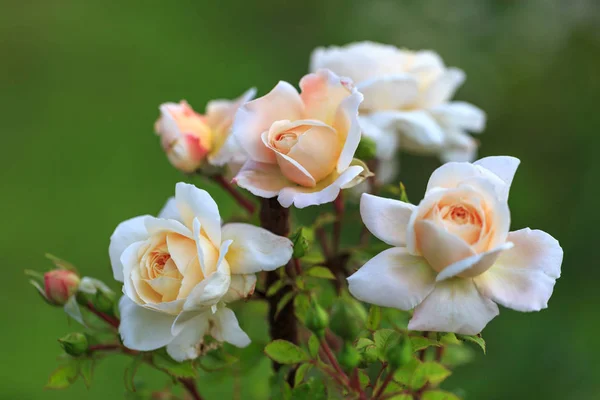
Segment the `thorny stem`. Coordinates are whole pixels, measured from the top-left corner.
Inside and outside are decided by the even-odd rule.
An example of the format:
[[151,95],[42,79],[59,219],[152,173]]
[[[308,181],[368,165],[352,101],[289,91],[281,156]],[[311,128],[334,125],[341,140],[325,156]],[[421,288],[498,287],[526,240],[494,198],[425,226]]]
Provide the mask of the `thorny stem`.
[[[277,314],[277,307],[282,298],[294,289],[287,285],[268,299],[269,309],[270,335],[272,339],[282,339],[298,344],[298,338],[297,327],[294,310],[294,302],[290,301],[285,305],[281,311]],[[261,227],[266,229],[279,236],[288,236],[289,232],[289,209],[282,207],[279,203],[276,198],[266,199],[261,199],[260,218]],[[278,271],[268,271],[266,277],[266,285],[267,291],[269,287],[280,279]],[[292,261],[285,267],[285,271],[288,276],[293,276],[293,266],[294,262]],[[273,362],[273,368],[277,371],[281,368],[280,364]]]
[[240,192],[234,187],[221,175],[212,176],[213,181],[217,183],[220,187],[227,191],[238,203],[240,205],[244,208],[252,215],[255,211],[255,205]]
[[[120,344],[100,344],[96,345],[93,345],[88,348],[89,352],[106,351],[110,351],[115,350],[128,355],[134,356],[139,354],[139,352],[134,350],[129,349]],[[191,378],[185,378],[179,377],[177,379],[187,391],[193,400],[203,400],[202,396],[199,393],[195,381]],[[110,317],[105,314],[98,311],[90,304],[88,304],[88,309],[103,319],[112,326],[116,327],[118,329],[120,322],[117,318]],[[153,361],[146,360],[146,363],[155,368],[157,367],[151,362]],[[156,368],[166,373],[170,376],[172,376],[167,372],[158,368]],[[110,318],[101,317],[103,315]]]

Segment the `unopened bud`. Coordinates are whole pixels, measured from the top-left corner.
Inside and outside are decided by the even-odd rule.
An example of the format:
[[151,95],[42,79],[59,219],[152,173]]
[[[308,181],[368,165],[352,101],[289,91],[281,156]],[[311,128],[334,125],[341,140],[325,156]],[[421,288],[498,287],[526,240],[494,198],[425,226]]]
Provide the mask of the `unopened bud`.
[[393,371],[409,363],[413,356],[412,346],[411,341],[407,338],[402,338],[398,344],[391,346],[386,353],[385,357]]
[[80,278],[75,272],[64,269],[55,269],[44,274],[44,292],[47,300],[51,303],[57,305],[62,305],[66,304],[70,297],[74,295],[77,291],[80,283]]
[[304,256],[307,252],[309,248],[309,242],[306,236],[305,229],[301,227],[294,232],[290,238],[293,244],[293,253],[292,258],[300,258]]
[[111,290],[108,286],[98,279],[87,277],[83,277],[80,284],[78,296],[77,298],[79,303],[86,305],[91,302],[95,309],[104,313],[113,314],[115,304],[117,297],[114,291]]
[[76,357],[82,355],[86,353],[88,349],[88,341],[86,336],[82,333],[74,332],[76,333],[71,333],[58,340],[61,346],[67,354]]
[[346,370],[351,370],[360,364],[361,358],[359,351],[355,348],[348,342],[345,342],[340,353],[339,352],[338,360],[341,366]]
[[360,317],[356,312],[354,305],[342,299],[338,299],[332,307],[330,327],[332,331],[346,341],[354,341],[362,329],[362,322]]
[[329,323],[329,316],[325,310],[314,300],[313,300],[310,307],[307,312],[306,317],[305,324],[307,328],[317,335],[317,337],[322,338]]

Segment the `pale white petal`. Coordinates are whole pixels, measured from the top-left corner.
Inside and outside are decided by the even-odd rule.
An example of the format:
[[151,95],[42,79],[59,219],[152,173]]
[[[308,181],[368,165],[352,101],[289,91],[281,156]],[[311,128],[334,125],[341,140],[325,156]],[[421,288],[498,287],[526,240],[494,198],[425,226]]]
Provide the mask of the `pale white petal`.
[[168,234],[166,239],[169,252],[171,258],[174,262],[177,268],[182,275],[185,274],[187,269],[194,261],[194,259],[198,257],[198,250],[195,241],[183,236],[176,234]]
[[493,187],[499,198],[504,200],[508,198],[508,191],[509,187],[506,182],[497,175],[484,167],[478,165],[465,162],[449,162],[439,167],[432,173],[427,186],[426,193],[435,188],[456,188],[462,183],[469,182],[473,183],[480,178],[489,182]]
[[261,134],[269,129],[273,122],[283,120],[289,120],[294,121],[302,118],[303,111],[304,107],[299,94],[293,86],[286,82],[280,81],[271,92],[264,96],[249,102],[244,105],[238,110],[233,123],[231,134],[235,136],[238,142],[254,161],[268,163],[275,163],[275,155],[272,150],[264,146],[261,139]]
[[453,127],[476,133],[482,132],[485,126],[486,120],[486,115],[481,109],[469,103],[458,101],[438,105],[430,109],[429,110],[442,126],[447,127]]
[[177,205],[184,223],[188,228],[192,228],[194,217],[198,219],[207,235],[215,246],[219,246],[221,242],[221,220],[218,207],[209,193],[192,185],[181,182],[176,185],[176,193]]
[[232,274],[250,274],[262,271],[271,271],[286,264],[291,258],[293,251],[293,244],[288,238],[276,235],[265,229],[248,224],[240,223],[231,223],[223,226],[222,236],[224,240],[233,240],[226,257],[229,264]]
[[147,216],[144,220],[145,227],[150,236],[159,233],[167,233],[174,232],[187,237],[192,238],[192,234],[191,230],[180,222],[172,219],[164,219]]
[[175,197],[170,197],[164,206],[158,214],[158,218],[163,219],[172,219],[181,222],[181,218],[177,205]]
[[514,244],[511,242],[507,242],[493,249],[461,260],[450,265],[440,272],[435,281],[442,281],[457,276],[465,278],[473,278],[483,273],[492,267],[492,266],[501,255],[501,253],[512,248]]
[[352,161],[359,144],[361,136],[361,129],[358,118],[358,111],[360,103],[363,101],[363,95],[354,88],[351,95],[345,98],[341,103],[337,111],[334,126],[341,138],[340,138],[344,144],[337,164],[337,172],[341,173],[348,168]]
[[126,248],[123,252],[120,258],[121,263],[123,266],[123,273],[124,277],[123,282],[123,292],[134,301],[138,302],[142,301],[135,288],[132,278],[133,273],[139,266],[139,257],[140,249],[145,246],[145,242],[135,242]]
[[395,246],[401,246],[405,245],[407,228],[412,212],[417,208],[413,205],[392,199],[383,198],[366,193],[362,195],[360,203],[360,212],[362,220],[371,233],[381,240],[390,245]]
[[131,301],[127,296],[123,296],[119,303],[119,307],[121,319],[119,330],[124,345],[128,348],[141,351],[149,351],[157,349],[166,345],[172,341],[171,326],[176,318],[172,315],[150,310],[140,306]]
[[547,307],[548,300],[551,296],[556,279],[560,277],[560,271],[563,255],[563,251],[558,241],[543,231],[526,228],[509,234],[507,239],[514,242],[514,248],[502,253],[491,269],[474,279],[480,293],[502,305],[520,311],[538,311]]
[[489,157],[485,157],[473,163],[490,171],[499,177],[510,188],[513,179],[520,162],[518,158],[507,156],[493,156]]
[[204,313],[196,316],[188,321],[182,328],[179,333],[167,346],[167,352],[175,361],[182,362],[191,359],[196,359],[199,355],[199,345],[203,340],[204,336],[208,333],[209,325],[209,313]]
[[110,238],[109,255],[115,280],[123,282],[124,278],[123,273],[123,265],[120,259],[125,249],[134,242],[143,241],[149,237],[144,221],[149,215],[143,215],[127,220],[119,224],[113,233]]
[[480,294],[471,279],[456,278],[437,283],[433,291],[415,310],[413,316],[408,325],[409,330],[444,332],[452,332],[462,334],[471,335],[480,333],[490,320],[499,314],[499,309],[495,303]]
[[370,79],[357,84],[357,89],[366,97],[360,107],[362,110],[370,111],[393,110],[401,109],[414,102],[418,95],[418,84],[415,78],[409,74],[398,74],[394,75],[387,75]]
[[380,160],[393,160],[399,147],[399,135],[395,132],[396,131],[385,124],[390,122],[389,120],[379,121],[377,118],[377,113],[364,116],[359,116],[359,122],[362,130],[362,134],[375,142],[376,148],[376,158]]
[[447,231],[428,220],[420,220],[415,222],[414,227],[419,249],[422,256],[425,257],[434,270],[440,272],[445,268],[452,264],[474,255],[475,254],[471,247],[462,239]]
[[228,292],[223,296],[222,301],[225,303],[230,303],[242,299],[244,299],[252,295],[255,289],[257,279],[256,274],[232,274],[230,286]]
[[465,79],[465,74],[462,70],[455,68],[448,68],[439,74],[429,86],[422,94],[419,104],[425,108],[429,108],[449,101],[454,95],[457,89],[461,86]]
[[384,251],[370,260],[348,279],[350,293],[359,300],[385,307],[392,307],[407,310],[414,308],[434,289],[435,273],[424,258],[410,255],[405,248],[396,247]]
[[413,111],[385,111],[374,113],[372,117],[381,127],[390,126],[401,135],[400,145],[403,150],[411,152],[430,154],[438,151],[444,143],[445,139],[445,133],[432,116],[428,112],[421,110]]
[[274,164],[261,163],[250,160],[248,160],[233,180],[237,185],[249,191],[254,195],[265,198],[271,198],[277,196],[284,187],[294,185],[284,177],[278,165]]
[[225,341],[237,347],[245,347],[249,345],[251,341],[247,334],[240,328],[239,323],[233,311],[227,308],[220,308],[214,315],[215,324],[211,330],[211,335],[219,341]]

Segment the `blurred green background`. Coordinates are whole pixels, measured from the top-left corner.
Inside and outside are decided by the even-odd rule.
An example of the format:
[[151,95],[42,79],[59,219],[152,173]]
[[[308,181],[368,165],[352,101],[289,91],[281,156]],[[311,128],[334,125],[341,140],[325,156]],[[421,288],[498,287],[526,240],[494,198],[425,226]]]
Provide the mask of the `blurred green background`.
[[[0,232],[2,276],[0,399],[92,399],[123,398],[123,359],[115,357],[98,365],[93,387],[88,392],[81,382],[61,393],[42,389],[60,351],[55,339],[78,327],[68,324],[61,310],[46,307],[26,281],[23,268],[43,269],[50,265],[42,256],[47,251],[74,262],[84,274],[112,280],[107,254],[108,238],[118,222],[135,215],[157,212],[182,177],[167,162],[152,131],[160,102],[185,98],[199,110],[210,98],[235,97],[252,85],[263,95],[280,79],[296,83],[306,71],[310,52],[315,46],[369,39],[414,49],[428,48],[438,51],[448,64],[465,69],[468,79],[456,96],[486,110],[489,120],[480,151],[481,155],[513,154],[522,160],[510,197],[514,230],[527,226],[542,229],[557,237],[565,250],[562,278],[558,282],[548,310],[528,315],[504,310],[485,330],[489,351],[470,365],[458,369],[444,387],[465,389],[468,399],[600,399],[598,332],[600,328],[600,267],[595,256],[599,236],[598,187],[600,175],[600,6],[596,0],[558,1],[402,1],[388,0],[220,1],[0,0],[0,96],[2,148],[1,182],[2,228]],[[199,390],[209,398],[230,399],[233,388],[241,388],[245,400],[266,398],[268,363],[262,362],[246,379],[233,381],[202,380]],[[438,160],[405,156],[401,176],[413,200],[418,200]],[[264,322],[243,314],[242,323],[253,337],[263,336]],[[211,186],[225,216],[233,212],[233,203],[219,190]],[[154,377],[144,369],[141,377]]]

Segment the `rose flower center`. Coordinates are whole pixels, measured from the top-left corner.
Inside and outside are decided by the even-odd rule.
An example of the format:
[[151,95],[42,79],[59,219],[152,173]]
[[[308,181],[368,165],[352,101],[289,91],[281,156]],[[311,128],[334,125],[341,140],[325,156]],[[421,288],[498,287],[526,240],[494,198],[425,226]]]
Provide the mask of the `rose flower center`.
[[277,134],[274,141],[274,147],[283,154],[287,154],[291,149],[298,141],[298,133],[289,131]]
[[482,220],[478,212],[472,206],[465,204],[453,204],[451,205],[445,205],[440,208],[438,212],[442,223],[446,230],[461,238],[467,243],[471,245],[475,244],[478,240],[480,236],[482,228]]

